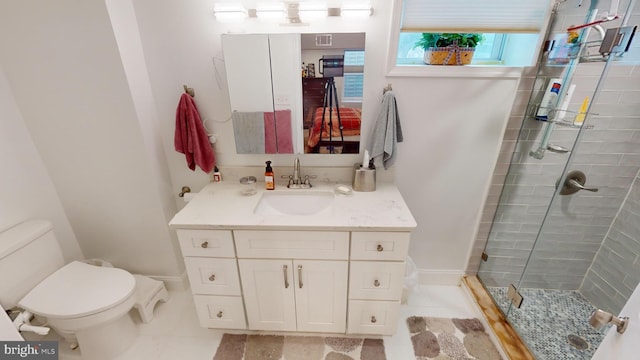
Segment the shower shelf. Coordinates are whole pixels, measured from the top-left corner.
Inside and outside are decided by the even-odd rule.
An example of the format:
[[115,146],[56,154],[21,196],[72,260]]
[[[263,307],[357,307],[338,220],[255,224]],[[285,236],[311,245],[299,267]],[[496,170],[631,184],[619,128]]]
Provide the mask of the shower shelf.
[[[582,127],[582,125],[574,125],[573,121],[559,120],[541,120],[537,119],[535,115],[540,108],[539,104],[530,104],[527,113],[527,118],[544,123],[551,123],[556,124],[560,126],[578,129]],[[562,111],[566,113],[570,117],[574,117],[580,113],[579,111],[565,110],[561,110],[554,108],[550,108],[549,114],[549,118],[552,119],[556,117],[555,113]],[[587,114],[596,116],[600,115],[599,113],[589,112],[585,114],[585,118]],[[592,125],[587,125],[584,129],[592,129],[595,127]]]

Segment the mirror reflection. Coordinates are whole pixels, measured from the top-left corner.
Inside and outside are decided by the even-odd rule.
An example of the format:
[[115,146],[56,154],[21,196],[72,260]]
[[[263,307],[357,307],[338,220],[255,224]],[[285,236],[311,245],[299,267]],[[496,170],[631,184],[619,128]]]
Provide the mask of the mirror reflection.
[[364,62],[365,33],[325,33],[321,34],[224,34],[222,39],[237,154],[286,153],[310,153],[335,154],[359,152]]
[[304,149],[304,153],[324,153],[328,154],[351,153],[359,153],[362,105],[362,95],[364,75],[364,55],[365,33],[335,33],[333,34],[301,34]]
[[299,34],[224,34],[222,41],[232,115],[235,145],[237,154],[267,154],[300,152],[302,140],[302,132],[295,130],[301,127],[301,102],[302,97],[299,83],[300,45]]

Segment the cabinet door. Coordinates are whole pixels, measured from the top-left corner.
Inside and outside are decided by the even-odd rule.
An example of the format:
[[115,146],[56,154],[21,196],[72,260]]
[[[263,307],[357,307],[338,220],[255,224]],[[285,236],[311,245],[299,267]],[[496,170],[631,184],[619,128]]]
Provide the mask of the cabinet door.
[[373,301],[349,300],[349,319],[348,334],[367,334],[392,335],[396,333],[399,319],[400,301]]
[[[273,112],[273,98],[271,76],[271,69],[268,34],[223,34],[221,38],[225,60],[229,98],[231,109],[235,111],[248,112],[256,111],[267,112]],[[251,52],[251,56],[246,55],[248,48]],[[296,69],[300,68],[297,63]]]
[[200,257],[185,257],[185,265],[193,294],[200,294],[225,295],[240,295],[240,289],[236,261],[235,259],[208,258]]
[[350,299],[372,300],[401,300],[403,280],[405,269],[405,262],[355,261],[351,261],[351,267],[349,289],[349,295]]
[[241,296],[225,296],[203,295],[194,295],[194,301],[196,309],[201,326],[209,328],[234,329],[246,329],[245,315]]
[[297,317],[297,331],[326,332],[346,332],[347,285],[348,266],[346,261],[300,260],[294,260],[294,280]]
[[238,259],[249,329],[254,330],[266,330],[295,331],[296,327],[293,268],[291,260],[272,260]]

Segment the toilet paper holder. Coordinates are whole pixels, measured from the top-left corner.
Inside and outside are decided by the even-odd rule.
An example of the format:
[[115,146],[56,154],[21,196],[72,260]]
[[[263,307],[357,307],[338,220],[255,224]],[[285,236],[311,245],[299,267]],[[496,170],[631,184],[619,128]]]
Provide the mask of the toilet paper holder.
[[180,193],[177,195],[180,197],[184,197],[185,192],[186,193],[190,193],[191,191],[190,187],[188,186],[183,186]]

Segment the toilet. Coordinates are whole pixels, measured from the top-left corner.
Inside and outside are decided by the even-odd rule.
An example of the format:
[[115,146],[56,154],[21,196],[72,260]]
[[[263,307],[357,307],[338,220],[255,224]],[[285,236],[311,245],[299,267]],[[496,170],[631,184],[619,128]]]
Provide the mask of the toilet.
[[51,222],[42,220],[34,220],[22,223],[0,233],[0,285],[0,303],[6,310],[15,307],[30,312],[72,344],[78,344],[83,359],[110,359],[128,349],[137,336],[137,328],[129,313],[136,302],[136,278],[128,272],[118,268],[98,266],[79,261],[74,261],[65,265],[62,253],[54,234]]

